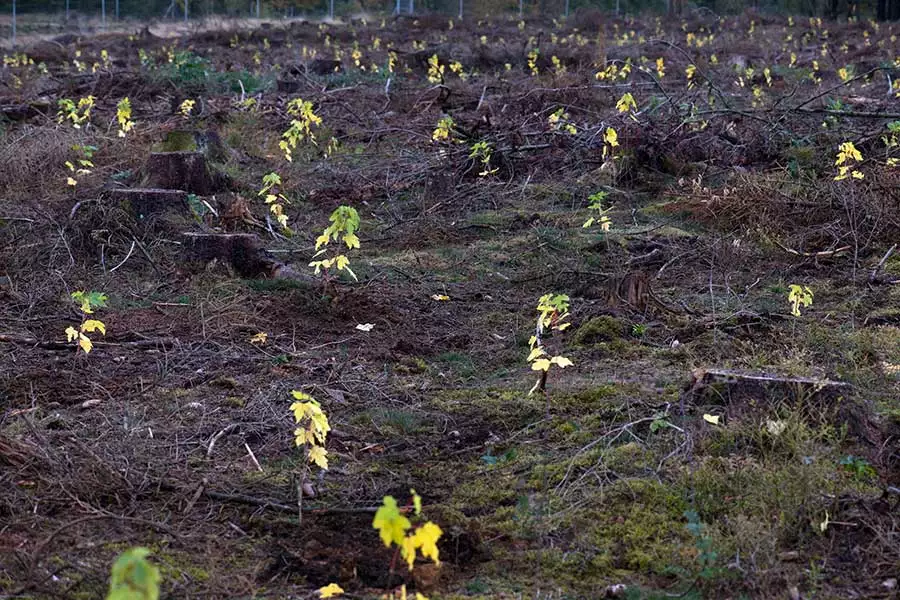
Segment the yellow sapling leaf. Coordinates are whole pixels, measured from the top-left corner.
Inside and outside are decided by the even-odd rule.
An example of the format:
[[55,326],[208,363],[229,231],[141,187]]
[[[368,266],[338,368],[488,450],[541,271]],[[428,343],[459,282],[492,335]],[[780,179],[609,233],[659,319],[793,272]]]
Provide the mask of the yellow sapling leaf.
[[344,590],[338,585],[334,583],[331,583],[326,586],[322,587],[318,590],[321,598],[330,598],[338,596],[344,593]]
[[313,445],[309,448],[308,457],[310,462],[314,462],[318,466],[324,470],[328,469],[327,451],[321,446]]
[[720,425],[720,416],[708,414],[704,414],[702,418],[707,422],[714,425]]

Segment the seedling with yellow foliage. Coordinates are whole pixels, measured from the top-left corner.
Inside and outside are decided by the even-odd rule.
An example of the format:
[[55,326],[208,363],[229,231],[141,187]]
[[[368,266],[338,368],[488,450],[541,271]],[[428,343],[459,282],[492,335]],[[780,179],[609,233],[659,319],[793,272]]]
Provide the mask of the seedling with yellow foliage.
[[119,126],[118,137],[125,137],[127,133],[131,131],[135,124],[131,119],[132,113],[132,109],[130,101],[128,97],[124,97],[117,105],[117,113],[116,117]]
[[289,201],[280,190],[282,186],[282,179],[278,173],[272,172],[263,176],[263,185],[257,195],[265,197],[265,203],[269,208],[270,212],[278,223],[286,233],[292,233],[288,225],[288,218],[284,211],[285,205],[289,204]]
[[[349,206],[343,205],[333,211],[330,217],[330,224],[316,240],[316,253],[313,258],[319,257],[328,251],[327,247],[330,242],[339,240],[345,244],[348,249],[360,249],[360,241],[355,232],[359,229],[360,219],[357,210]],[[311,261],[309,266],[314,268],[316,276],[324,272],[326,285],[330,284],[332,280],[329,274],[329,270],[333,269],[338,272],[346,271],[354,280],[358,280],[356,274],[350,269],[348,256],[337,252],[332,257]]]
[[[328,470],[328,455],[325,445],[327,435],[331,428],[326,415],[318,401],[308,394],[292,389],[291,394],[295,401],[290,406],[297,426],[294,431],[294,440],[296,446],[304,449],[307,461],[302,470],[301,477],[297,487],[298,503],[302,509],[302,500],[306,481],[309,474],[309,464],[313,463],[323,470]],[[298,514],[298,520],[302,521],[302,510]]]
[[105,324],[101,321],[89,317],[94,313],[94,309],[106,306],[107,296],[99,292],[76,291],[71,294],[72,299],[78,304],[82,314],[82,321],[78,329],[70,325],[65,331],[68,342],[74,342],[85,354],[90,353],[93,348],[93,342],[87,334],[99,331],[104,336],[106,332]]
[[[411,572],[418,555],[431,560],[436,564],[440,565],[439,554],[437,544],[443,532],[438,525],[430,521],[425,521],[422,515],[422,499],[414,490],[410,490],[412,498],[414,518],[423,522],[416,527],[398,505],[396,499],[391,496],[384,496],[382,505],[376,512],[373,522],[373,527],[379,531],[380,538],[387,548],[396,545],[396,550],[406,563]],[[394,560],[392,560],[391,571],[393,571]]]
[[861,153],[851,141],[842,143],[839,147],[839,152],[835,164],[838,168],[838,175],[833,178],[837,181],[846,179],[851,176],[854,179],[864,179],[864,174],[856,168],[863,160]]
[[88,124],[90,119],[91,113],[95,103],[95,97],[91,95],[79,99],[77,103],[70,99],[64,98],[58,100],[58,108],[57,119],[60,124],[69,120],[75,129],[81,129],[82,126]]
[[545,294],[538,301],[537,310],[539,314],[536,324],[535,333],[529,340],[530,351],[527,360],[531,365],[531,369],[540,372],[540,378],[530,390],[529,395],[537,391],[545,392],[548,373],[552,365],[562,368],[574,365],[571,360],[561,355],[550,356],[544,347],[545,332],[557,331],[562,332],[572,324],[567,321],[569,314],[569,296],[562,294]]
[[813,292],[809,287],[792,284],[789,286],[788,301],[791,306],[791,313],[796,317],[801,316],[800,307],[808,307],[812,305],[813,299]]
[[312,144],[317,145],[316,137],[312,130],[313,126],[319,127],[322,123],[322,119],[314,112],[312,102],[296,97],[287,104],[287,111],[293,118],[288,129],[282,135],[282,139],[279,143],[279,147],[283,151],[285,158],[289,162],[293,161],[293,152],[302,141],[309,140]]

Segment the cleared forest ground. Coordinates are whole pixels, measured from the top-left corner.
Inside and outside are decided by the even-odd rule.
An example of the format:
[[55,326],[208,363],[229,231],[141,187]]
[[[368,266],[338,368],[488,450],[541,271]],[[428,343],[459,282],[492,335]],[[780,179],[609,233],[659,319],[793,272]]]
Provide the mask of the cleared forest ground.
[[[163,38],[151,30],[41,41],[5,58],[0,83],[0,597],[103,598],[113,558],[132,545],[151,548],[168,598],[301,598],[334,581],[352,598],[376,598],[406,586],[433,598],[894,597],[900,560],[900,384],[900,113],[897,25],[760,16],[618,19],[585,12],[568,22],[456,21],[428,16],[343,24],[291,23]],[[411,487],[423,496],[425,514],[442,528],[441,566],[400,567],[372,527],[373,510],[387,494],[407,503]],[[329,470],[315,475],[298,525],[297,484],[306,459],[294,445],[291,389],[314,395],[330,418]],[[316,239],[339,204],[359,210],[361,248],[347,251],[354,275],[325,286],[309,269]],[[545,340],[549,350],[575,364],[549,370],[545,395],[528,393],[537,375],[526,362],[541,295],[568,294],[572,327]],[[65,330],[84,318],[71,292],[102,291],[109,301],[91,316],[106,324],[88,355],[66,340]],[[317,118],[287,161],[279,143],[296,116],[288,102],[308,100]],[[282,229],[260,189],[273,171],[291,234]],[[116,105],[127,96],[134,126],[120,138]],[[791,285],[812,291],[812,303],[792,315]],[[77,104],[92,95],[89,117]],[[57,101],[74,102],[74,119]]]

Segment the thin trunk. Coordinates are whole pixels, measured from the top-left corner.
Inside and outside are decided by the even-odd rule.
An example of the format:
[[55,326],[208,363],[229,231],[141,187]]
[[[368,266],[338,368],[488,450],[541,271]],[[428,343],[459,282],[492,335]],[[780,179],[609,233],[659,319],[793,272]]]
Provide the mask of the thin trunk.
[[16,46],[17,26],[16,0],[12,0],[12,46],[14,47]]
[[523,16],[523,11],[524,5],[523,7],[524,0],[519,0],[519,18],[521,19]]
[[329,0],[329,19],[334,20],[335,13],[334,6],[334,0]]
[[460,21],[464,19],[463,18],[464,0],[459,0],[459,3],[458,18]]
[[408,5],[408,14],[413,15],[414,13],[414,0],[409,0]]
[[115,13],[115,18],[118,22],[120,13],[119,8],[120,8],[120,4],[119,0],[115,0],[115,5],[114,9]]
[[184,22],[187,23],[189,18],[189,0],[184,0]]
[[105,30],[106,26],[106,4],[105,0],[101,0],[101,20],[102,26]]

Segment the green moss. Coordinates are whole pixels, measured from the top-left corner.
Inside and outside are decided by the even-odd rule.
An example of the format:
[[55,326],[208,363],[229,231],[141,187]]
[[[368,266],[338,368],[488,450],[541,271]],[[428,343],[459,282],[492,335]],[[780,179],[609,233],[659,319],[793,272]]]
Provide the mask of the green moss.
[[245,408],[246,401],[244,398],[235,396],[230,396],[225,398],[225,404],[230,407],[235,408]]
[[572,337],[572,344],[575,346],[592,346],[598,343],[605,342],[609,342],[620,339],[624,336],[627,329],[624,322],[611,316],[603,315],[604,316],[595,317],[582,324],[574,333]]
[[198,151],[198,146],[195,132],[191,131],[175,130],[168,133],[163,141],[159,146],[159,151],[165,152]]
[[425,373],[428,369],[428,365],[422,358],[416,357],[403,357],[394,367],[394,372],[399,374],[408,375],[412,375]]

